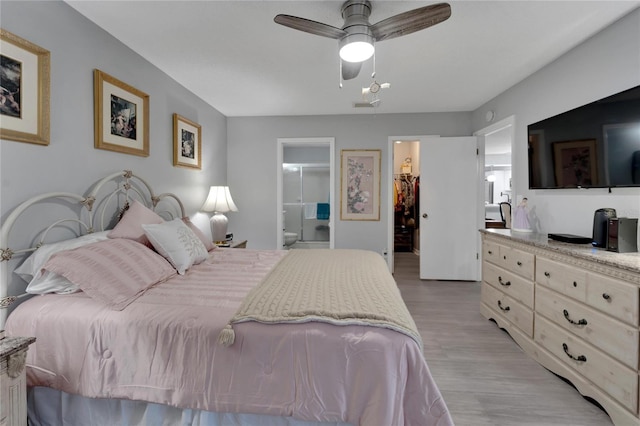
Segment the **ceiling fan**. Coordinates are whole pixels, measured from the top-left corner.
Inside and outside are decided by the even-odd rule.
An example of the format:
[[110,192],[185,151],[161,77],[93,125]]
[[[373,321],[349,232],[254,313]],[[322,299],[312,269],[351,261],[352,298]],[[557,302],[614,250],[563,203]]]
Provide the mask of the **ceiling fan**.
[[371,13],[371,3],[367,0],[349,0],[342,4],[341,12],[344,22],[343,28],[338,28],[330,25],[307,19],[289,15],[279,14],[273,19],[277,23],[298,30],[321,36],[339,40],[339,47],[341,62],[341,75],[344,80],[354,79],[358,74],[363,61],[369,59],[374,53],[374,43],[406,35],[430,27],[446,20],[451,16],[451,6],[447,3],[439,3],[415,9],[390,17],[372,25],[368,19]]

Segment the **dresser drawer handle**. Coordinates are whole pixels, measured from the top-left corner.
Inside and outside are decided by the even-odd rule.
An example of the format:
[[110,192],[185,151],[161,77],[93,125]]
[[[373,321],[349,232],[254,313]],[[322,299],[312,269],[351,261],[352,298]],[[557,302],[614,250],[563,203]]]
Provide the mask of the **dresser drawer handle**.
[[498,304],[499,308],[503,311],[507,312],[510,311],[510,307],[508,306],[504,307],[503,308],[502,303],[499,299]]
[[577,287],[577,282],[575,281],[573,281],[573,284],[574,288]]
[[518,261],[517,264],[517,266],[522,266],[522,262],[520,261]]
[[583,325],[587,325],[587,320],[585,319],[581,319],[577,321],[573,320],[569,317],[569,312],[565,309],[563,312],[565,318],[569,323],[582,326]]
[[568,345],[565,343],[563,343],[563,349],[567,356],[576,361],[582,362],[586,362],[587,360],[586,356],[582,355],[577,356],[577,357],[568,352]]
[[490,250],[488,250],[488,254],[491,255],[494,253]]
[[510,286],[511,284],[511,282],[509,281],[503,282],[503,280],[501,276],[499,276],[498,279],[499,283],[503,286]]
[[550,278],[551,273],[550,275],[550,273],[545,271],[544,273],[545,277]]
[[504,254],[503,259],[506,260],[507,258],[506,254],[505,256]]
[[611,296],[609,294],[605,293],[602,294],[603,299],[607,300],[607,301],[611,299]]

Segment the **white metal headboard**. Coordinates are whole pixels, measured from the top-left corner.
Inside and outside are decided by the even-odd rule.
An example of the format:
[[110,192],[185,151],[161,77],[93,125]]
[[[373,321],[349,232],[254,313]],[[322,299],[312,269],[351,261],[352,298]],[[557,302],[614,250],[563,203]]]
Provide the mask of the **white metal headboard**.
[[[126,170],[105,177],[93,185],[85,196],[66,192],[54,192],[42,194],[28,199],[12,210],[0,228],[0,331],[4,328],[5,321],[15,302],[29,295],[25,293],[26,283],[12,273],[19,263],[46,242],[54,242],[83,235],[89,233],[110,229],[122,215],[133,199],[138,200],[167,220],[185,216],[184,206],[178,197],[171,193],[155,194],[149,184],[131,171]],[[40,218],[44,216],[46,225],[34,230],[29,217],[34,215]]]

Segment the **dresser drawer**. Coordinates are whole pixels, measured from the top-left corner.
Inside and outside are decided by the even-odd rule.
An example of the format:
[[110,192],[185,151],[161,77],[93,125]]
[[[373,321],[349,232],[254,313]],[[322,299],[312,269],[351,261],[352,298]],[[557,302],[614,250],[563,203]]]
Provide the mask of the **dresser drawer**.
[[501,246],[500,247],[500,265],[508,270],[517,274],[527,279],[532,280],[534,279],[534,275],[535,255],[517,249]]
[[536,282],[547,286],[563,294],[583,302],[586,300],[586,287],[587,273],[574,267],[558,263],[545,258],[538,256],[536,260],[536,268],[535,277]]
[[482,271],[483,276],[483,280],[510,296],[519,301],[531,309],[533,309],[534,286],[532,281],[528,281],[525,279],[503,269],[489,263],[484,263]]
[[587,285],[586,302],[590,305],[602,311],[631,325],[635,326],[639,326],[639,312],[640,290],[638,287],[613,278],[594,273],[587,273]]
[[569,332],[553,324],[541,316],[536,316],[535,342],[550,352],[562,362],[568,365],[608,394],[633,413],[637,413],[638,403],[638,377],[637,370],[632,370],[582,340]]
[[517,327],[529,337],[533,337],[533,311],[528,308],[514,299],[497,290],[488,283],[483,282],[481,289],[481,301],[512,324]]
[[483,261],[491,262],[495,264],[500,264],[499,249],[499,245],[493,242],[489,241],[483,241]]
[[536,291],[536,314],[540,314],[566,330],[580,337],[633,369],[638,367],[638,356],[639,336],[638,329],[624,324],[593,309],[541,287]]

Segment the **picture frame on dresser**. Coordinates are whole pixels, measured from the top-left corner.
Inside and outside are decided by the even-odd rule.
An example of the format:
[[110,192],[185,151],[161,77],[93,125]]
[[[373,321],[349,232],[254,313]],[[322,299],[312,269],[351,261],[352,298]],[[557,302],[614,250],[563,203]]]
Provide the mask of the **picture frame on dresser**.
[[94,69],[94,148],[141,156],[149,156],[149,95],[129,85],[102,71]]
[[202,156],[201,152],[202,144],[202,130],[201,125],[174,112],[173,117],[173,126],[174,130],[173,139],[173,165],[177,167],[182,167],[196,169],[202,169],[202,164],[201,160]]
[[380,220],[380,181],[381,159],[381,150],[375,149],[356,150],[352,149],[342,149],[341,154],[341,193],[340,216],[341,220],[349,220],[376,221]]
[[6,30],[0,29],[0,139],[43,145],[49,145],[50,137],[50,55],[49,51]]

